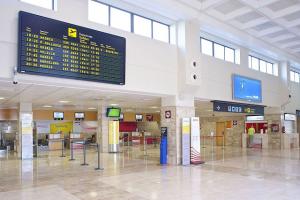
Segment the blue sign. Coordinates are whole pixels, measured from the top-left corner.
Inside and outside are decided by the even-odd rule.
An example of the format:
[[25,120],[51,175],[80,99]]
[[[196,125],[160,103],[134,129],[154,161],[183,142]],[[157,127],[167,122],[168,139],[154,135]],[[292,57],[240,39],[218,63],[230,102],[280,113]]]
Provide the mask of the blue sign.
[[249,78],[242,76],[236,75],[234,74],[232,78],[233,92],[233,99],[259,103],[262,102],[262,92],[261,81],[259,80]]
[[126,42],[125,38],[71,24],[20,11],[19,14],[19,38],[18,47],[19,53],[18,60],[18,72],[20,73],[58,77],[84,80],[123,85],[125,84],[125,64]]
[[244,113],[254,115],[264,115],[264,106],[257,105],[253,105],[237,103],[220,101],[213,101],[213,110],[217,112],[223,112],[240,113]]

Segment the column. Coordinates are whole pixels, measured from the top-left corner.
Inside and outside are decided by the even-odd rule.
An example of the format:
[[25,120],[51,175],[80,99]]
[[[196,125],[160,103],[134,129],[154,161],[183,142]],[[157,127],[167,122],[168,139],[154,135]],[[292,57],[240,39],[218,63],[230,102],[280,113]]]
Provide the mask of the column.
[[106,116],[106,111],[107,107],[105,103],[106,102],[100,102],[98,105],[98,115],[97,117],[98,121],[97,138],[97,142],[100,144],[101,148],[101,152],[108,152],[108,130],[109,120]]
[[32,107],[32,103],[20,103],[19,108],[19,125],[18,144],[18,157],[22,159],[32,159],[33,157],[33,118]]
[[[194,97],[184,95],[186,96],[174,96],[162,98],[161,107],[161,127],[168,127],[168,164],[180,165],[182,160],[182,143],[181,122],[182,118],[187,117],[194,117],[195,115],[194,101]],[[165,113],[171,113],[170,119]]]

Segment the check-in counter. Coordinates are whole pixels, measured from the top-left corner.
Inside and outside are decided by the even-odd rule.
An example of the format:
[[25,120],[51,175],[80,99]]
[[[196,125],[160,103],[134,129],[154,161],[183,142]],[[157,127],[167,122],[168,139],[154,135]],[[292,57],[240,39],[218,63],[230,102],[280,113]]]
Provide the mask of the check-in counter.
[[290,133],[288,134],[282,134],[281,141],[281,148],[285,149],[298,148],[299,148],[299,134],[297,133]]
[[49,134],[49,139],[48,144],[49,150],[60,150],[62,147],[62,139],[60,138],[63,138],[62,134]]
[[[254,144],[261,144],[261,148],[265,149],[269,148],[269,139],[268,134],[254,134],[253,138]],[[246,135],[245,132],[242,136],[242,148],[247,148],[248,146],[249,137],[247,133]]]

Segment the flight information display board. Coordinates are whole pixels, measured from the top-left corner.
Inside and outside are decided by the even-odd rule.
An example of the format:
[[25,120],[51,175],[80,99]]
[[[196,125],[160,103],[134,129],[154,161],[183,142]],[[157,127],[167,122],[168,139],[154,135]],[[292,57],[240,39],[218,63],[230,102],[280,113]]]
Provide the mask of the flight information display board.
[[125,38],[106,33],[59,21],[20,11],[19,14],[19,41],[18,72],[20,73],[41,75],[58,77],[84,80],[124,85],[125,83],[125,64],[126,42]]

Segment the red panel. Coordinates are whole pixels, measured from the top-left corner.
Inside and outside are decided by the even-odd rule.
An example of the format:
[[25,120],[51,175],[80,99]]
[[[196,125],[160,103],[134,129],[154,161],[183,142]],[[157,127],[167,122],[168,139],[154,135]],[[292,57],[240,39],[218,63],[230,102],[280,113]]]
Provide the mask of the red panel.
[[119,127],[119,131],[122,132],[132,132],[136,131],[137,127],[137,122],[120,122]]

